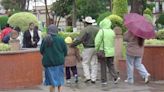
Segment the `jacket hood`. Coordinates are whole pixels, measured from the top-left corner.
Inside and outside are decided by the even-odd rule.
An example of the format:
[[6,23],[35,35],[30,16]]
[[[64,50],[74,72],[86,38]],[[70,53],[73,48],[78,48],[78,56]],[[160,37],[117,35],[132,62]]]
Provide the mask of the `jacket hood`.
[[112,23],[111,23],[110,19],[106,18],[104,19],[100,22],[100,28],[103,29],[111,29],[111,27]]
[[58,29],[57,26],[56,26],[53,24],[52,24],[48,26],[48,31],[46,32],[50,35],[56,35],[58,33]]

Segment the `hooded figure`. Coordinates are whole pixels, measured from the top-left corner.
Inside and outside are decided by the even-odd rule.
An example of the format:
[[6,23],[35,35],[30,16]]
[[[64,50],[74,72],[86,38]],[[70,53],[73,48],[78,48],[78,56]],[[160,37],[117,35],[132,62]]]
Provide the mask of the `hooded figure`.
[[52,24],[48,27],[47,36],[45,39],[46,44],[47,42],[47,46],[51,46],[52,44],[52,36],[54,36],[58,34],[58,28],[54,25]]
[[107,84],[107,78],[106,67],[108,67],[109,72],[113,78],[114,79],[114,83],[117,83],[120,78],[118,76],[117,72],[115,70],[114,65],[113,61],[114,63],[115,48],[114,43],[115,45],[115,33],[111,28],[111,21],[108,19],[106,18],[100,22],[100,28],[101,28],[97,34],[95,40],[95,47],[97,51],[102,50],[103,50],[105,54],[105,58],[101,58],[101,59],[98,58],[99,63],[100,61],[101,73],[101,80],[102,84]]
[[54,25],[50,25],[48,28],[48,33],[47,37],[44,38],[46,39],[43,39],[40,49],[40,51],[43,57],[42,60],[42,65],[44,66],[45,70],[45,80],[44,84],[47,86],[50,86],[50,90],[53,91],[55,91],[55,87],[58,87],[58,92],[61,92],[62,87],[64,84],[64,63],[65,57],[67,54],[67,47],[65,43],[64,39],[57,34],[57,27]]
[[[115,32],[111,29],[111,25],[112,25],[110,20],[106,18],[100,22],[100,29],[96,36],[95,41],[95,47],[97,51],[100,50],[104,50],[106,58],[107,57],[114,57],[115,51],[114,52],[115,45],[114,47],[115,41]],[[103,42],[102,40],[103,38]]]

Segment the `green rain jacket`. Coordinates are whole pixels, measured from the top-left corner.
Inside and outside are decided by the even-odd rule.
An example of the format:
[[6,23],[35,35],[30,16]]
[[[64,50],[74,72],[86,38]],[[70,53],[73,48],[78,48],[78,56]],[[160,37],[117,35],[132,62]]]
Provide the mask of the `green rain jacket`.
[[[97,34],[95,40],[95,48],[97,51],[102,50],[104,50],[105,54],[105,57],[113,57],[115,53],[115,45],[114,47],[115,39],[115,34],[113,30],[111,28],[111,21],[108,19],[106,18],[100,22],[100,28],[101,28]],[[103,40],[103,42],[102,43],[102,38]],[[103,43],[104,42],[104,45],[103,47]]]

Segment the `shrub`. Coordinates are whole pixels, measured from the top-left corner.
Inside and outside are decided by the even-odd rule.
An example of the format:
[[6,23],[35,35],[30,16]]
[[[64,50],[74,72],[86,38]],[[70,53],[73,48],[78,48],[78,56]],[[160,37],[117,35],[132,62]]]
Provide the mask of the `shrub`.
[[[73,38],[73,39],[78,37],[79,33],[80,32],[59,32],[58,34],[65,39],[65,38],[69,36]],[[47,34],[47,32],[45,31],[43,32],[42,33],[42,37],[44,38]]]
[[64,38],[68,37],[69,36],[74,39],[75,37],[76,39],[79,34],[79,32],[59,32],[59,35]]
[[161,24],[164,25],[164,14],[161,14],[158,19],[157,19],[155,23],[157,24]]
[[7,23],[9,17],[7,16],[0,16],[0,29],[3,28],[4,28]]
[[121,27],[121,29],[123,24],[123,20],[120,16],[113,14],[108,17],[111,21],[112,23],[112,28],[116,27],[117,26]]
[[147,7],[144,11],[144,14],[149,14],[147,15],[153,16],[152,11],[148,8]]
[[9,51],[11,47],[10,46],[10,45],[2,43],[0,43],[0,51]]
[[107,11],[107,12],[100,14],[98,18],[97,17],[97,22],[99,25],[100,21],[101,21],[106,17],[112,14],[110,13],[112,12]]
[[145,40],[145,45],[164,45],[164,40],[151,39],[147,40]]
[[113,8],[112,13],[117,15],[121,17],[125,16],[123,15],[127,13],[128,13],[128,4],[127,0],[113,0]]
[[157,39],[162,40],[164,40],[164,28],[163,30],[159,30],[157,33]]
[[66,32],[73,32],[73,27],[71,26],[67,26],[66,28]]
[[19,12],[21,13],[16,13],[11,16],[8,21],[8,22],[11,26],[16,27],[16,26],[20,27],[21,31],[23,31],[23,32],[27,30],[29,26],[29,23],[33,22],[34,24],[38,26],[38,22],[36,16],[31,13],[27,12]]
[[153,18],[149,15],[147,14],[142,15],[151,23],[153,22]]

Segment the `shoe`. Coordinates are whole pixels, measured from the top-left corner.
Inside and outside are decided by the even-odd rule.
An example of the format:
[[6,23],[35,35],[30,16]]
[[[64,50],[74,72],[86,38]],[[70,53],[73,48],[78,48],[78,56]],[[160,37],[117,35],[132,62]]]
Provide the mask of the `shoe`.
[[87,79],[83,82],[88,83],[90,80],[91,82],[91,79]]
[[148,84],[149,82],[149,80],[150,74],[146,76],[144,80],[145,84]]
[[66,80],[66,83],[69,84],[72,82],[70,80]]
[[120,79],[120,77],[118,77],[118,78],[114,80],[114,84],[117,84]]
[[100,84],[104,85],[107,85],[107,82],[103,82]]
[[91,81],[92,85],[93,84],[97,83],[95,81]]
[[128,83],[128,80],[124,80],[125,83]]
[[75,83],[78,83],[78,76],[76,74],[75,79]]
[[135,84],[133,82],[129,82],[128,80],[124,80],[124,82],[130,84]]

